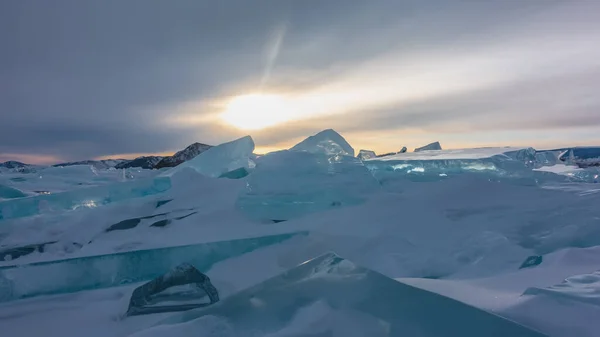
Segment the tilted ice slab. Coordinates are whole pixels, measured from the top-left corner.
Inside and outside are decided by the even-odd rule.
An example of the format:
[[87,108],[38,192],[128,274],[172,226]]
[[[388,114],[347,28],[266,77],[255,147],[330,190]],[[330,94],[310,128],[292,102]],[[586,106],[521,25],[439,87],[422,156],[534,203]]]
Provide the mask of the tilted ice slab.
[[76,209],[80,207],[86,207],[91,208],[125,200],[157,194],[171,189],[171,181],[169,177],[155,177],[157,178],[147,179],[79,189],[60,193],[22,198],[0,202],[0,220],[12,219],[37,215],[47,212],[66,211]]
[[153,279],[167,272],[178,265],[188,263],[202,271],[206,271],[217,262],[267,246],[279,243],[297,235],[306,235],[305,231],[260,237],[190,245],[148,250],[133,251],[121,253],[30,264],[0,267],[0,302],[42,295],[69,293],[78,291],[111,287]]
[[300,143],[291,148],[290,151],[302,151],[317,154],[322,154],[330,156],[339,155],[354,156],[355,151],[347,141],[337,132],[331,129],[322,131],[315,135],[309,137]]
[[228,172],[243,168],[249,169],[252,165],[251,157],[255,147],[254,141],[249,135],[231,142],[224,143],[204,151],[193,159],[183,163],[163,173],[164,176],[170,176],[186,168],[191,168],[205,176],[217,178]]
[[5,199],[12,199],[25,197],[28,196],[21,191],[17,189],[13,188],[9,186],[5,186],[0,184],[0,200]]
[[379,189],[379,185],[359,159],[348,156],[329,156],[322,154],[306,152],[280,151],[263,156],[257,159],[257,164],[252,174],[247,177],[247,188],[237,201],[238,207],[248,215],[253,218],[264,220],[286,220],[311,213],[349,205],[355,205],[364,201],[366,195]]
[[442,150],[442,148],[439,142],[437,141],[432,143],[431,143],[422,147],[416,148],[415,147],[414,152],[428,151],[437,150]]
[[540,337],[545,335],[508,320],[449,298],[401,283],[330,253],[304,263],[278,276],[229,297],[214,305],[169,317],[157,326],[132,335],[136,337],[165,336],[179,337],[190,336],[192,331],[196,334],[214,336],[224,332],[228,335],[253,336],[301,336],[308,335],[359,336],[468,337],[483,336]]

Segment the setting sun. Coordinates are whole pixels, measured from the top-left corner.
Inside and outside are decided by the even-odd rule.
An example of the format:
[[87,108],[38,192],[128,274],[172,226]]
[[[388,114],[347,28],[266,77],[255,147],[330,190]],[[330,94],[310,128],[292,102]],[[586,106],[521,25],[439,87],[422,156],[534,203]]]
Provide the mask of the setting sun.
[[221,115],[220,118],[228,124],[240,129],[249,130],[256,130],[261,129],[279,124],[288,120],[289,104],[286,104],[284,98],[278,95],[260,94],[250,94],[235,97],[227,104],[226,109]]

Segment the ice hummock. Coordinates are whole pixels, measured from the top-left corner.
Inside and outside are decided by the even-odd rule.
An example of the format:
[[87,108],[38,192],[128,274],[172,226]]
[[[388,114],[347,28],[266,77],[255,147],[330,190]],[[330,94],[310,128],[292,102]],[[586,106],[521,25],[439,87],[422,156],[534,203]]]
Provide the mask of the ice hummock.
[[169,177],[157,177],[149,179],[140,179],[140,180],[79,189],[53,194],[46,194],[35,196],[8,200],[0,202],[0,220],[12,219],[37,215],[48,212],[62,212],[79,208],[92,208],[105,205],[116,202],[157,194],[166,191],[171,188],[171,182]]
[[593,166],[600,166],[600,147],[575,147],[573,148],[565,149],[559,157],[560,161],[576,165],[582,168]]
[[255,147],[254,141],[249,135],[242,138],[213,147],[208,149],[192,159],[181,164],[165,172],[163,176],[170,176],[186,168],[191,168],[203,175],[210,177],[217,178],[228,172],[243,168],[248,169],[252,166],[251,157]]
[[361,203],[366,199],[367,195],[378,190],[380,186],[359,159],[349,156],[340,155],[330,156],[320,153],[288,151],[279,151],[257,158],[255,170],[247,177],[247,187],[244,193],[238,198],[237,205],[242,211],[253,219],[280,221],[300,217],[307,214]]
[[399,179],[406,179],[422,181],[435,181],[447,178],[452,175],[468,173],[482,175],[495,179],[507,179],[525,184],[539,184],[545,182],[562,182],[566,181],[593,182],[596,173],[592,171],[584,171],[566,175],[558,175],[547,169],[539,169],[545,167],[551,167],[556,163],[557,153],[543,151],[539,152],[532,148],[489,148],[425,151],[414,153],[399,154],[367,160],[365,164],[377,179],[384,185]]
[[337,155],[354,156],[355,152],[351,145],[338,133],[332,129],[327,129],[307,138],[303,141],[291,148],[290,151],[303,151],[315,154],[323,154],[328,156]]
[[251,218],[264,221],[269,220],[277,222],[324,210],[362,203],[368,195],[380,187],[360,159],[354,157],[354,150],[340,134],[329,129],[310,137],[288,150],[278,151],[256,158],[256,167],[248,177],[246,191],[239,198],[237,204],[240,209]]
[[415,147],[414,152],[427,151],[438,150],[442,150],[442,148],[439,142],[435,141],[437,142],[431,143],[422,147],[416,148]]
[[233,335],[278,336],[326,335],[341,336],[364,336],[477,337],[484,336],[543,337],[544,335],[526,327],[455,300],[402,283],[329,253],[304,263],[280,275],[231,296],[215,305],[171,316],[157,326],[135,334],[136,337],[145,337],[162,335],[177,336],[186,336],[185,331],[204,331],[211,326],[210,317],[219,317],[226,325],[225,330]]

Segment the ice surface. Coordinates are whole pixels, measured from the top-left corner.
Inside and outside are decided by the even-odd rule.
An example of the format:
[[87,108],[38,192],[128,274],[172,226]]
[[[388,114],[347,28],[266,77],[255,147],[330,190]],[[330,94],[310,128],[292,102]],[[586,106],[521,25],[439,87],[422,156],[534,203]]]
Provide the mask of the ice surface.
[[322,154],[330,156],[339,155],[351,156],[353,157],[355,153],[354,150],[346,140],[337,132],[331,129],[327,129],[309,137],[289,150],[294,151],[303,151],[316,154]]
[[433,142],[435,143],[431,143],[422,147],[416,148],[415,147],[414,152],[428,151],[437,150],[442,150],[442,148],[439,142]]
[[[133,335],[137,337],[162,336],[166,333],[170,336],[187,336],[190,328],[199,331],[207,331],[207,326],[213,322],[209,317],[219,317],[231,335],[248,336],[296,336],[312,334],[339,336],[412,336],[416,337],[473,336],[545,336],[530,329],[460,302],[398,282],[332,254],[326,254],[303,264],[267,281],[236,294],[210,307],[191,311],[168,318],[159,326]],[[218,333],[205,336],[218,336]]]
[[231,142],[221,144],[211,148],[201,153],[192,159],[181,164],[163,173],[164,176],[170,176],[186,168],[191,168],[205,176],[217,178],[226,173],[237,169],[244,168],[248,169],[252,164],[250,159],[255,147],[254,141],[249,135]]
[[378,191],[379,185],[359,159],[353,157],[340,155],[330,156],[323,154],[307,152],[287,151],[278,151],[256,159],[256,166],[252,174],[248,176],[246,191],[239,198],[237,203],[241,210],[253,218],[264,220],[286,220],[304,215],[309,213],[358,204],[364,201],[368,194]]
[[105,255],[13,266],[0,267],[0,302],[42,295],[56,294],[111,287],[148,280],[159,276],[182,263],[189,263],[203,272],[217,262],[252,251],[259,248],[278,243],[289,239],[295,235],[302,235],[306,233],[294,233],[219,242],[211,242],[185,246],[171,247],[159,249],[134,251],[123,253]]

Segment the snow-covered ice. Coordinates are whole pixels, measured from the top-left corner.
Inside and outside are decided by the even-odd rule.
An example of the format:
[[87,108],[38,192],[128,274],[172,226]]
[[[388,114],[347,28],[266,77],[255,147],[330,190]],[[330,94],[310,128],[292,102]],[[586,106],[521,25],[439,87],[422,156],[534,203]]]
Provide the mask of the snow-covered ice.
[[[0,300],[0,331],[8,336],[150,336],[405,336],[597,336],[600,326],[596,318],[600,312],[600,185],[593,180],[599,169],[560,161],[560,151],[536,151],[530,148],[487,148],[404,153],[362,161],[353,157],[354,149],[338,134],[328,129],[291,149],[254,157],[254,142],[248,137],[212,148],[171,170],[104,170],[84,165],[59,168],[35,168],[35,172],[1,171],[0,185],[16,189],[28,195],[0,201]],[[183,312],[124,317],[133,288],[183,263],[190,263],[210,277],[222,300],[206,308]],[[541,263],[522,268],[524,261],[533,256]],[[75,207],[88,200],[100,200],[91,207]],[[239,169],[245,174],[226,174]],[[162,179],[169,184],[155,186]]]

